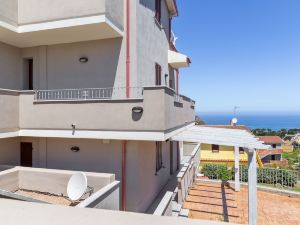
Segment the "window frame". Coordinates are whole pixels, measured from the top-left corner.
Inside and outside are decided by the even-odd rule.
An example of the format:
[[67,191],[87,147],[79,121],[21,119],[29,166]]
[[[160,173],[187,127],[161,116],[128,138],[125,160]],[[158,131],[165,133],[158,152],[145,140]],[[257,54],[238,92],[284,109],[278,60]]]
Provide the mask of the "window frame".
[[245,149],[243,147],[239,147],[239,154],[244,154],[245,153]]
[[220,146],[218,145],[212,144],[212,153],[219,153],[220,150]]
[[156,63],[155,64],[155,86],[161,86],[162,84],[161,78],[162,74],[162,68],[160,64]]
[[162,0],[155,0],[155,18],[157,22],[161,25],[162,13],[162,6],[161,8],[162,4]]

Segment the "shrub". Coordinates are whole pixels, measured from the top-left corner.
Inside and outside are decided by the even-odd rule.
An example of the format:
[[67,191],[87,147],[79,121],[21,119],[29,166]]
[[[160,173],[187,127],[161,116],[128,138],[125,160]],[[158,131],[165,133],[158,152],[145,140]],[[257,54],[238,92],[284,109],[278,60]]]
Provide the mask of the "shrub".
[[205,164],[202,169],[202,173],[205,174],[203,175],[211,179],[218,179],[223,181],[227,181],[232,179],[232,171],[228,169],[226,165],[214,164]]
[[[279,184],[283,186],[287,186],[294,187],[297,183],[297,173],[290,170],[277,169],[273,168],[268,168],[257,168],[257,182],[264,184],[270,184],[274,185]],[[225,165],[213,164],[205,164],[202,169],[202,173],[206,176],[211,179],[216,179],[224,181],[234,180],[234,168],[230,169]],[[248,166],[240,166],[240,182],[248,182]]]

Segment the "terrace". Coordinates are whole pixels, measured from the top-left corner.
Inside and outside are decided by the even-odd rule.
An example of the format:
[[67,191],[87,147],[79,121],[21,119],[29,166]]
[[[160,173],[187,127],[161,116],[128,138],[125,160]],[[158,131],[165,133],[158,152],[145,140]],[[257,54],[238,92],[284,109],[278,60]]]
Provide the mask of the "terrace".
[[82,198],[75,202],[71,201],[67,196],[67,189],[68,181],[75,172],[73,171],[68,171],[45,169],[28,168],[20,167],[17,167],[0,172],[0,199],[3,198],[29,202],[59,205],[72,206],[82,208],[96,208],[116,210],[120,210],[120,202],[119,197],[120,193],[119,188],[119,181],[115,181],[115,175],[111,174],[93,173],[86,173],[88,184],[93,190],[90,196],[86,194]]
[[[131,98],[126,98],[126,92],[124,88],[90,89],[22,91],[0,90],[0,100],[2,107],[0,115],[4,119],[0,125],[0,131],[11,132],[12,137],[17,131],[19,136],[37,136],[42,135],[45,131],[49,136],[49,130],[57,130],[50,135],[58,135],[58,137],[75,137],[79,138],[86,137],[81,135],[87,134],[86,130],[92,130],[94,135],[99,138],[107,133],[99,133],[95,134],[95,130],[113,131],[134,131],[163,132],[162,135],[154,134],[146,137],[166,140],[164,132],[169,133],[175,128],[179,128],[193,122],[195,114],[194,109],[194,101],[184,96],[176,95],[175,91],[166,87],[158,87],[130,88]],[[110,133],[110,135],[118,135],[115,133]],[[126,138],[123,133],[123,139]]]
[[[235,192],[233,188],[220,183],[212,182],[197,181],[192,187],[183,206],[184,208],[189,209],[189,213],[188,217],[194,219],[221,221],[240,224],[248,224],[248,205],[247,188],[243,186],[239,192]],[[292,225],[299,224],[300,218],[299,210],[300,206],[300,196],[296,197],[292,197],[282,194],[269,192],[259,189],[257,194],[258,202],[258,224],[263,225],[272,225],[277,224]]]

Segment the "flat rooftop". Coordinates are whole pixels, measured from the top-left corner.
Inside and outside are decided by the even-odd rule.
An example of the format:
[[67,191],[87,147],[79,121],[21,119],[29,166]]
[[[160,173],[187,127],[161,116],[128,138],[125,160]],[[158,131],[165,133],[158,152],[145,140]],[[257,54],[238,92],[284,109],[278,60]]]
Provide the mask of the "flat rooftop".
[[88,186],[93,189],[93,193],[83,195],[82,198],[77,201],[73,202],[67,197],[67,188],[69,180],[76,171],[70,171],[47,169],[30,168],[20,167],[15,167],[1,172],[0,173],[0,199],[3,198],[31,202],[51,204],[67,206],[78,206],[85,207],[88,205],[92,205],[94,207],[106,198],[113,197],[110,201],[110,205],[114,202],[114,209],[118,209],[119,201],[119,191],[118,186],[119,182],[115,182],[115,174],[97,173],[84,172],[87,178]]

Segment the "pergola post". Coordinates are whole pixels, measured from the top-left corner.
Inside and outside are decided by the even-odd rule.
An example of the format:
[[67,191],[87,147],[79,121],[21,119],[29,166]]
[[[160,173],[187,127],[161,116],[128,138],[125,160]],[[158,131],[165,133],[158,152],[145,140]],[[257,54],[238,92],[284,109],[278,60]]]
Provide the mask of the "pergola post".
[[240,183],[239,168],[239,163],[240,159],[239,152],[239,148],[240,147],[236,146],[234,148],[234,156],[235,162],[234,166],[235,176],[235,191],[239,192],[240,190]]
[[248,154],[248,211],[249,225],[257,225],[257,173],[256,154],[255,149],[249,149]]

